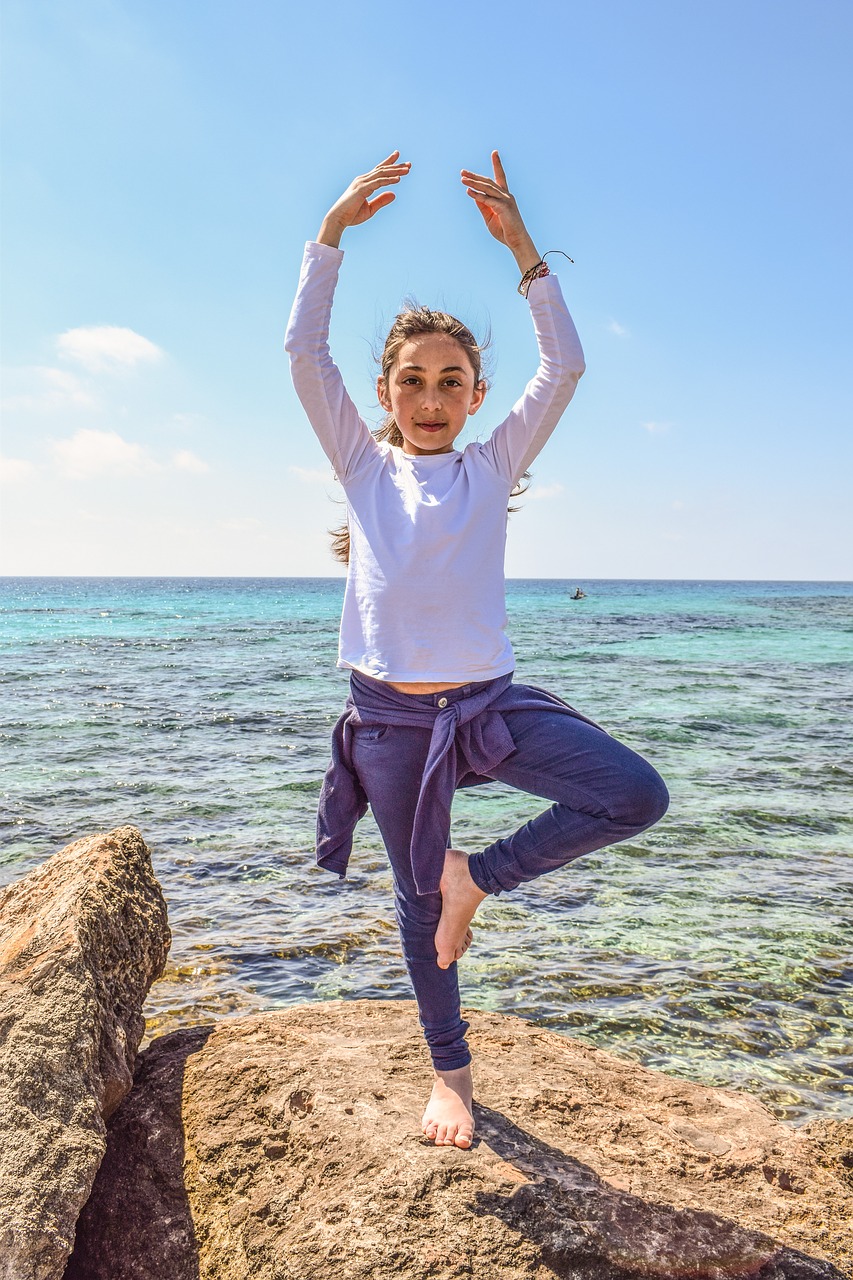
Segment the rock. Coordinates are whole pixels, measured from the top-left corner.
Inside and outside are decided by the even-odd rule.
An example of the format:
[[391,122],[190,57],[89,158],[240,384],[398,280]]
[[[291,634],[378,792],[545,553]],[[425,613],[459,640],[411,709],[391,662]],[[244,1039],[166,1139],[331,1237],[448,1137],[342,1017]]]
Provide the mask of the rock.
[[841,1277],[851,1258],[851,1123],[822,1121],[811,1131],[786,1127],[749,1096],[674,1079],[510,1017],[470,1013],[478,1090],[478,1144],[470,1151],[435,1147],[420,1140],[418,1123],[430,1077],[413,1005],[404,1001],[327,1002],[236,1019],[162,1036],[140,1056],[133,1091],[111,1121],[107,1153],[82,1218],[66,1280],[449,1280],[536,1280],[723,1279],[798,1280]]
[[165,903],[152,870],[149,852],[138,830],[129,826],[71,843],[22,880],[0,892],[0,1277],[4,1280],[51,1280],[61,1277],[74,1241],[75,1225],[106,1148],[106,1121],[131,1088],[136,1053],[145,1028],[140,1011],[151,983],[164,969],[170,941]]

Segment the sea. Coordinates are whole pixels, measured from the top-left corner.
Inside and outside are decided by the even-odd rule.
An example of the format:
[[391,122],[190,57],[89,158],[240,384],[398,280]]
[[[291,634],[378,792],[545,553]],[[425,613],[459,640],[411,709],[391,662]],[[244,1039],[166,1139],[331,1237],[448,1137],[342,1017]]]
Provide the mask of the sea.
[[[517,655],[517,679],[553,690],[651,760],[669,783],[672,808],[656,828],[484,904],[475,921],[475,943],[459,967],[465,1007],[509,1013],[636,1061],[700,1083],[748,1090],[789,1123],[853,1112],[853,584],[844,582],[566,581],[535,579],[508,582],[509,631]],[[344,882],[315,867],[313,843],[315,812],[332,727],[347,693],[347,676],[335,666],[342,579],[40,578],[0,578],[0,885],[19,879],[72,839],[132,822],[144,833],[168,905],[173,942],[167,969],[148,996],[146,1041],[179,1027],[308,1001],[411,997],[394,924],[390,876],[378,831],[369,816],[359,825],[350,873]],[[533,817],[543,802],[495,783],[457,794],[451,836],[456,846],[473,852]]]

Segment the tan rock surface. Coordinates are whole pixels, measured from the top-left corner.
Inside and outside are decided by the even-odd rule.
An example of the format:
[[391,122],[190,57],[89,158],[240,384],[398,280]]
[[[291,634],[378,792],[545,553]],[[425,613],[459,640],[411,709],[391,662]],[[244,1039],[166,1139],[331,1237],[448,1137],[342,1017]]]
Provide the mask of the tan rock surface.
[[722,1279],[799,1280],[838,1277],[850,1266],[853,1213],[851,1122],[822,1122],[797,1131],[780,1123],[758,1102],[743,1094],[697,1086],[646,1069],[508,1016],[470,1013],[477,1066],[479,1143],[469,1152],[423,1144],[417,1125],[430,1078],[413,1006],[407,1002],[353,1001],[306,1006],[194,1028],[155,1040],[140,1058],[134,1090],[111,1122],[107,1155],[81,1222],[66,1280],[449,1280],[545,1280]]
[[5,1280],[52,1280],[62,1276],[73,1243],[77,1217],[87,1198],[106,1146],[106,1121],[130,1089],[135,1058],[144,1029],[141,1008],[150,985],[164,967],[170,941],[165,903],[152,869],[149,851],[136,828],[125,827],[68,845],[25,878],[0,891],[0,1276]]

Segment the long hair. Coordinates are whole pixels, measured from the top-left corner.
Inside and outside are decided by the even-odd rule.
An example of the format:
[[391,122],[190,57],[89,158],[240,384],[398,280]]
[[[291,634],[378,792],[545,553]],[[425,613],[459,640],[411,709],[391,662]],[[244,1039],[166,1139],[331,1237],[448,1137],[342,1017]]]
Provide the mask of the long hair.
[[[381,373],[387,384],[403,345],[412,338],[430,334],[438,334],[452,338],[462,346],[474,372],[475,386],[484,381],[482,371],[482,359],[486,344],[480,344],[464,324],[450,314],[420,306],[413,305],[397,315],[386,338],[380,359]],[[345,565],[349,562],[350,548],[349,529],[346,523],[330,532],[333,557]],[[373,434],[378,441],[402,448],[405,440],[391,413]],[[526,490],[530,475],[527,471],[511,492],[512,497],[518,496]],[[510,505],[509,511],[517,510]]]

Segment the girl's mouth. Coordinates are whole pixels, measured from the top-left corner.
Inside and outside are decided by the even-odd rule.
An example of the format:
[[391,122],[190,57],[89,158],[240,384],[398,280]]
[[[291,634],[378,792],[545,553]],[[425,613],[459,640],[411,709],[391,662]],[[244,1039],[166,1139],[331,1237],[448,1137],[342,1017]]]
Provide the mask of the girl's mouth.
[[433,432],[438,431],[444,428],[445,423],[441,422],[420,422],[416,424],[420,429]]

